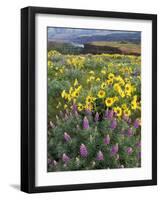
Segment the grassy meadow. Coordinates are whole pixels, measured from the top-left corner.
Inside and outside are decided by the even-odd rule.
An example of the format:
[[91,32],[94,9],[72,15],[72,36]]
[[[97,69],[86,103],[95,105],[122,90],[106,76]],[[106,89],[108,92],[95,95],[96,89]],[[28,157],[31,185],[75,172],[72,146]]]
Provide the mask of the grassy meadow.
[[125,52],[125,48],[127,53],[117,54],[115,53],[111,54],[107,53],[93,54],[89,53],[85,54],[78,52],[75,54],[63,53],[51,46],[48,50],[48,140],[48,172],[99,169],[133,168],[141,166],[141,56],[128,55],[135,51],[140,54],[140,45],[128,43],[124,44],[119,42],[91,42],[92,45],[101,46],[111,46],[119,48]]

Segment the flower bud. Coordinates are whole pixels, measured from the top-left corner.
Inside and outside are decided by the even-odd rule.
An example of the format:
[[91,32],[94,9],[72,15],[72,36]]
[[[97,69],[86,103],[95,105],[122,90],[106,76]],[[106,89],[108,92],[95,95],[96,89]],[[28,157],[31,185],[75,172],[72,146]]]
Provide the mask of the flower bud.
[[129,156],[133,151],[134,150],[130,147],[127,147],[126,151]]
[[104,158],[102,151],[99,151],[97,154],[97,155],[96,159],[100,161],[105,159]]
[[88,151],[85,145],[83,144],[81,144],[80,149],[80,155],[83,157],[87,157],[88,155]]
[[83,120],[83,129],[88,129],[89,127],[89,122],[86,116],[85,116]]
[[108,135],[106,135],[103,141],[104,141],[104,144],[110,144],[110,136]]
[[95,117],[95,122],[98,122],[99,120],[99,115],[97,111]]
[[66,164],[69,162],[70,158],[64,153],[62,157],[63,162]]
[[115,119],[114,118],[111,122],[110,128],[113,129],[115,129],[117,126],[117,120]]
[[116,145],[112,146],[111,151],[111,156],[113,156],[117,154],[119,149],[118,144],[118,142]]
[[69,134],[65,132],[64,133],[64,139],[66,142],[71,141],[71,138]]

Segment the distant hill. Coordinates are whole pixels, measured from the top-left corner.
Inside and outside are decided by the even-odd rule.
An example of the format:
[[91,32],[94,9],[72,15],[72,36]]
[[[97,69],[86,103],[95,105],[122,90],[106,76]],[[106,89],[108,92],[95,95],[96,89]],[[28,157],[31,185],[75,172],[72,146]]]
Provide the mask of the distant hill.
[[103,41],[99,41],[97,42],[93,42],[84,44],[84,50],[83,48],[82,53],[87,54],[87,53],[98,54],[106,53],[113,54],[121,54],[130,55],[134,55],[138,56],[141,55],[141,49],[140,44],[136,44],[123,42],[111,42]]
[[84,36],[80,36],[76,38],[73,38],[72,41],[78,43],[82,44],[96,41],[122,41],[136,43],[140,43],[141,39],[140,37],[140,33],[138,32],[133,33],[129,33],[125,32],[127,33],[114,33],[106,35],[100,35]]
[[73,42],[74,43],[83,44],[96,41],[122,41],[136,43],[140,43],[141,39],[141,33],[139,32],[121,31],[104,30],[90,29],[83,29],[65,28],[48,28],[48,41],[51,41],[69,43]]

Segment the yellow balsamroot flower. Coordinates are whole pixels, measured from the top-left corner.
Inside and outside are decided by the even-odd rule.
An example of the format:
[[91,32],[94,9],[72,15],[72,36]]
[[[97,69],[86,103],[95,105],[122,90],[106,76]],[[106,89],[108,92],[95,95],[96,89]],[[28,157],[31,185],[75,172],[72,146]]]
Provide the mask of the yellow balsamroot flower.
[[132,89],[133,89],[130,83],[127,83],[125,86],[125,93],[129,96],[131,96]]
[[64,98],[66,93],[66,91],[64,89],[61,94],[61,97]]
[[109,73],[108,75],[108,79],[113,80],[115,76],[113,73]]
[[99,98],[104,98],[106,93],[105,92],[104,90],[99,90],[98,95]]
[[59,102],[56,107],[57,109],[61,106],[61,102]]
[[115,80],[119,82],[122,78],[121,78],[120,74],[119,76],[117,76],[116,75]]
[[84,109],[84,108],[83,104],[79,103],[78,104],[78,110],[81,111]]
[[68,107],[67,104],[64,104],[64,109],[66,109]]
[[93,101],[93,97],[91,96],[87,96],[86,99],[86,104],[92,103]]
[[114,102],[118,101],[120,99],[116,96],[114,97],[113,98]]
[[48,63],[48,67],[51,68],[53,67],[53,62],[49,60]]
[[119,107],[114,107],[114,111],[117,115],[119,118],[122,114],[122,109]]
[[140,81],[141,80],[141,76],[138,75],[137,77]]
[[114,101],[114,99],[110,97],[108,98],[106,98],[105,103],[107,107],[111,107],[113,105]]
[[115,80],[119,82],[120,85],[125,85],[125,82],[121,76],[120,75],[116,77],[115,76]]
[[95,72],[91,70],[89,73],[90,74],[94,75],[95,73]]
[[101,85],[101,89],[105,89],[106,85],[107,84],[103,82]]
[[133,100],[131,102],[131,108],[134,110],[138,109],[137,108],[137,97],[136,94],[133,98]]
[[79,80],[75,79],[74,84],[74,86],[77,86],[78,85],[78,81]]
[[50,50],[48,53],[48,58],[52,58],[50,57],[57,55],[61,55],[58,51],[54,50]]
[[91,103],[86,103],[85,108],[86,109],[90,110],[90,112],[93,108],[93,104]]
[[76,89],[75,87],[75,91],[80,92],[80,91],[82,88],[82,86],[80,84]]
[[89,79],[91,81],[95,80],[95,77],[94,76],[90,76]]
[[100,79],[101,78],[96,78],[96,82],[97,80],[99,83]]
[[119,93],[122,98],[126,97],[125,96],[125,92],[121,90],[120,89]]
[[73,94],[72,92],[72,97],[74,97],[74,98],[79,96],[79,92],[76,90],[74,90]]
[[70,87],[69,92],[70,95],[73,91],[73,87]]
[[64,73],[64,69],[62,68],[58,70],[60,71],[59,72],[63,74]]
[[101,70],[101,73],[105,75],[106,74],[106,70]]
[[118,92],[121,88],[119,84],[117,83],[115,83],[113,87],[115,91],[117,91]]
[[121,106],[123,110],[126,110],[127,109],[127,105],[124,103],[125,104],[121,104],[123,105]]
[[72,99],[71,95],[69,93],[67,96],[67,100],[70,102]]
[[131,103],[131,109],[136,110],[137,109],[137,105],[136,101],[133,100]]
[[106,81],[108,85],[112,85],[113,83],[113,79],[110,79]]
[[131,111],[129,109],[125,109],[123,112],[125,116],[130,116],[131,115]]
[[133,100],[137,101],[137,95],[134,95],[133,98]]
[[51,58],[52,56],[52,51],[49,51],[48,54],[48,58]]
[[88,83],[92,81],[96,79],[95,78],[94,76],[90,76],[87,80],[87,84]]
[[68,95],[64,89],[61,94],[61,97],[65,99],[69,98],[68,97]]

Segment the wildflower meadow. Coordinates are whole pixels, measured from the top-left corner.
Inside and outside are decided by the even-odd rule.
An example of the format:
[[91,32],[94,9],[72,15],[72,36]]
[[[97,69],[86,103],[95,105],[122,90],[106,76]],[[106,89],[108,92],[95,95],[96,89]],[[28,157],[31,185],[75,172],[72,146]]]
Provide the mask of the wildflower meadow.
[[86,170],[105,169],[128,168],[135,168],[141,166],[141,55],[110,53],[89,54],[91,53],[82,54],[80,53],[74,54],[63,53],[53,48],[48,50],[48,59],[47,63],[48,67],[48,134],[47,146],[48,158],[47,164],[48,168],[48,172],[61,171]]

